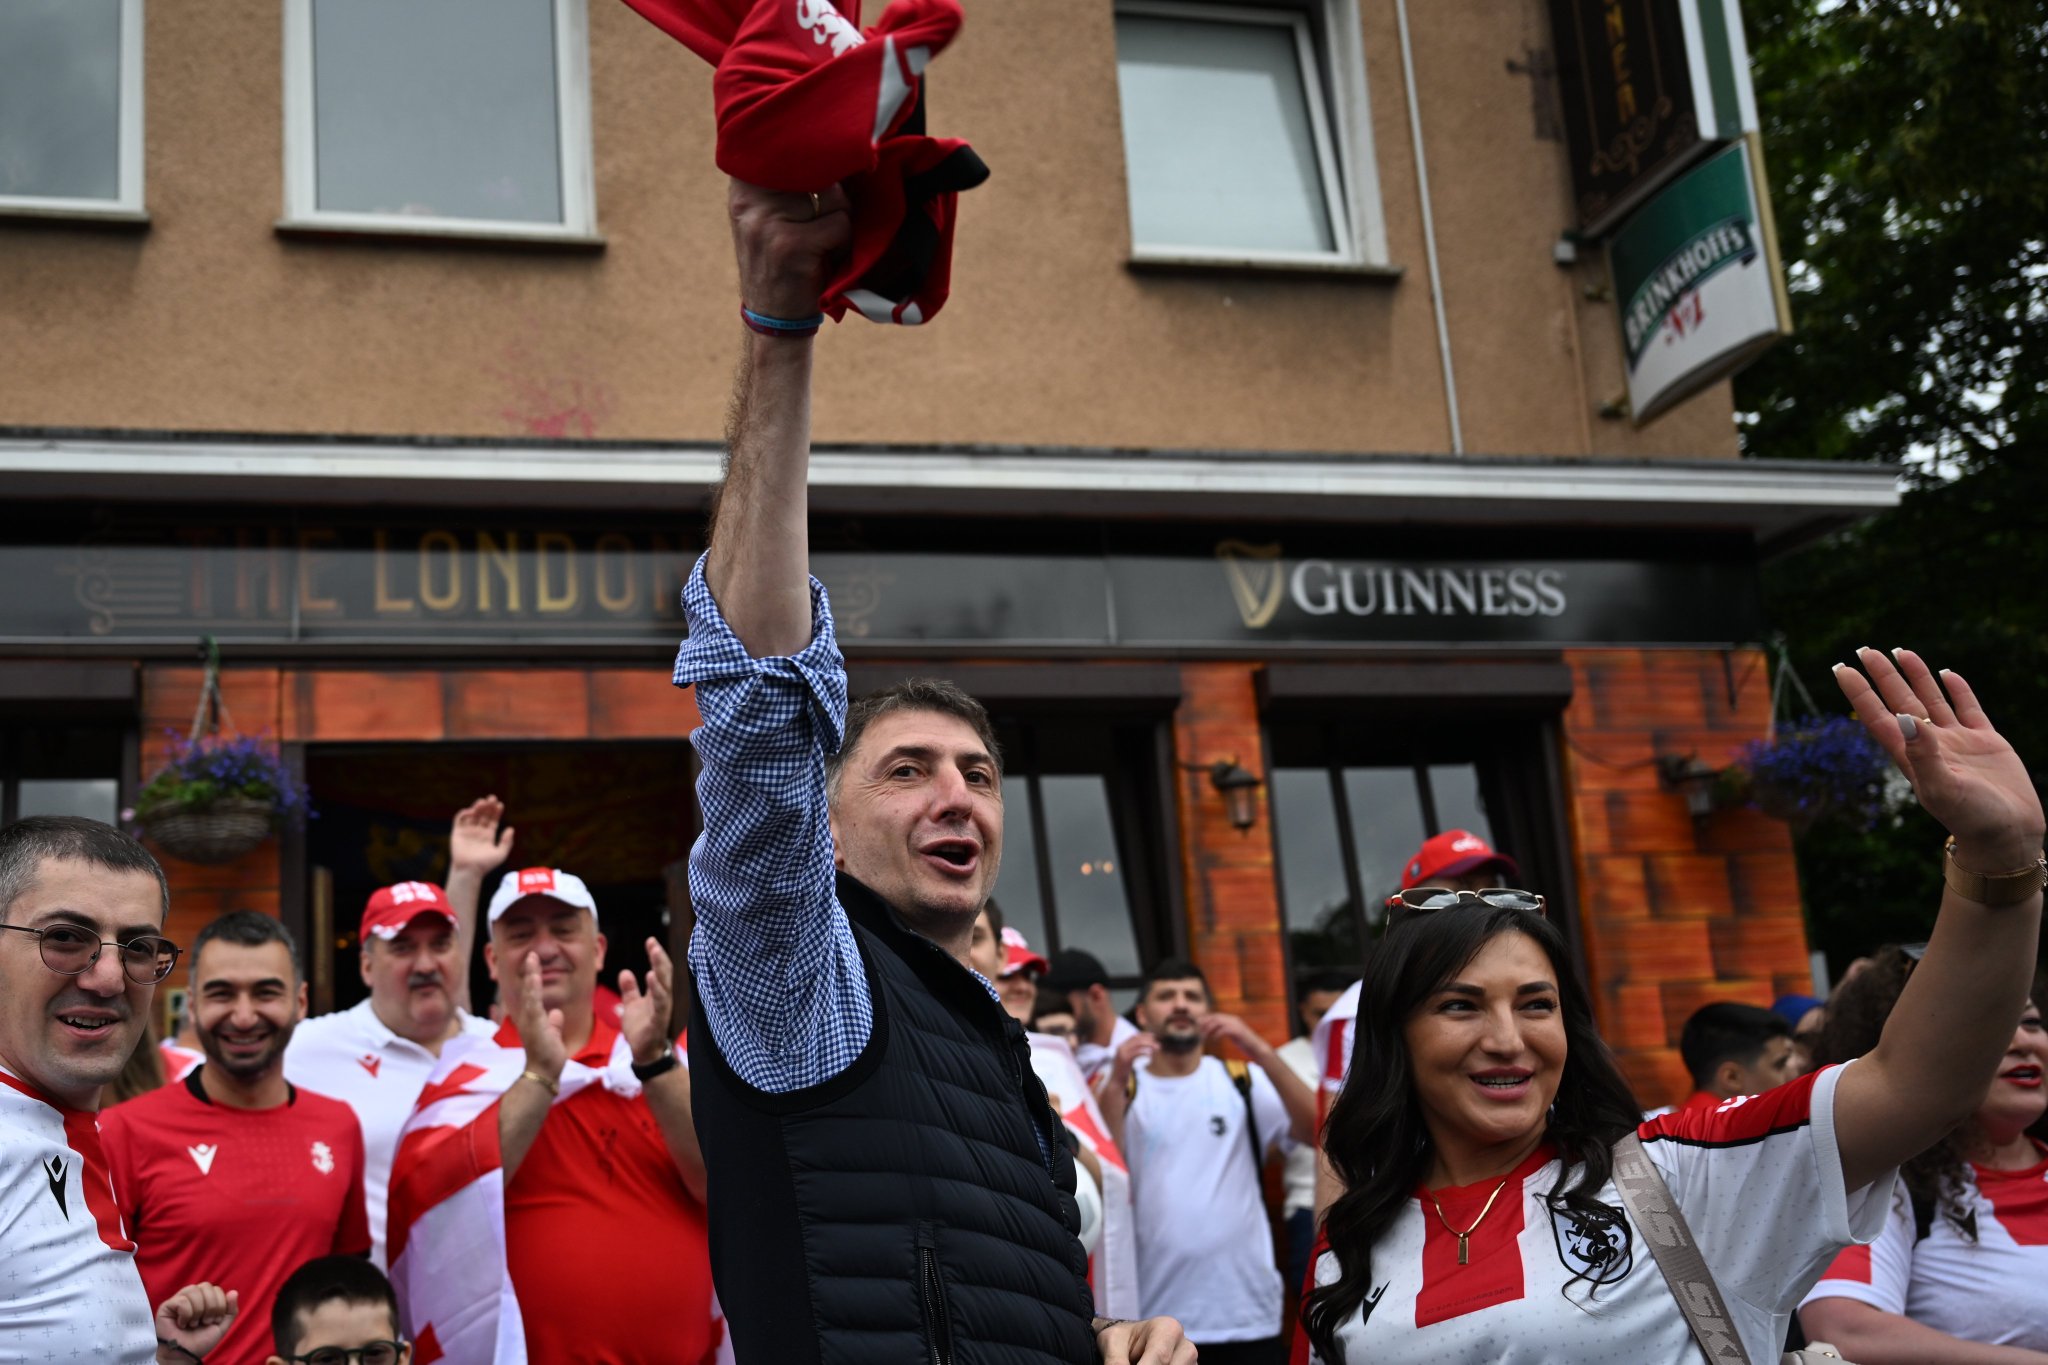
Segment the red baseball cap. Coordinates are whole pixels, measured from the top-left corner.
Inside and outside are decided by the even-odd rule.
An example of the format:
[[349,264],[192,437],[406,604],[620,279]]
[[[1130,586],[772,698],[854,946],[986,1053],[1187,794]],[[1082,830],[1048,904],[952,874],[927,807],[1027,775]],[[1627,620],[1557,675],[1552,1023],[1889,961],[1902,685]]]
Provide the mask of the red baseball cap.
[[446,919],[451,926],[456,925],[456,916],[441,887],[432,883],[408,881],[379,888],[368,900],[360,926],[360,937],[364,940],[373,935],[388,941],[395,938],[420,915],[437,915]]
[[1006,957],[998,975],[1004,978],[1026,971],[1042,975],[1048,968],[1047,960],[1031,950],[1025,937],[1017,929],[1006,926],[1000,935]]
[[1511,881],[1520,879],[1519,867],[1513,859],[1496,851],[1482,838],[1466,830],[1454,829],[1445,831],[1426,840],[1404,867],[1400,889],[1405,890],[1467,875],[1489,866],[1497,868]]

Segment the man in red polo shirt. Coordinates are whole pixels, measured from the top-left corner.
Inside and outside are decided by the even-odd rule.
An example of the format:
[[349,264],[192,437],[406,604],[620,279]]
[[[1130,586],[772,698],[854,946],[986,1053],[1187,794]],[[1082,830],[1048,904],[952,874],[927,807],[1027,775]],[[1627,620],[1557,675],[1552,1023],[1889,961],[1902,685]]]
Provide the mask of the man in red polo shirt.
[[[717,1349],[704,1205],[704,1168],[691,1121],[688,1072],[681,1067],[670,1026],[672,969],[658,942],[649,938],[648,990],[621,972],[622,1020],[616,1025],[594,1009],[598,974],[606,949],[594,899],[579,877],[537,867],[506,876],[489,906],[486,956],[507,1012],[498,1045],[525,1049],[525,1069],[499,1101],[498,1121],[508,1266],[525,1328],[528,1359],[615,1365],[696,1365]],[[632,1099],[596,1083],[555,1104],[563,1068],[571,1060],[597,1071],[629,1069],[642,1088]]]
[[239,1290],[240,1312],[208,1359],[213,1365],[262,1365],[270,1353],[269,1315],[273,1298],[289,1275],[306,1260],[332,1254],[368,1255],[371,1243],[365,1209],[363,1145],[356,1115],[342,1102],[292,1087],[283,1076],[283,1053],[305,1008],[306,991],[288,933],[275,918],[242,910],[214,920],[197,936],[192,955],[192,1009],[205,1062],[186,1078],[106,1111],[99,1125],[122,1217],[137,1246],[137,1263],[152,1303],[195,1281],[209,1280]]

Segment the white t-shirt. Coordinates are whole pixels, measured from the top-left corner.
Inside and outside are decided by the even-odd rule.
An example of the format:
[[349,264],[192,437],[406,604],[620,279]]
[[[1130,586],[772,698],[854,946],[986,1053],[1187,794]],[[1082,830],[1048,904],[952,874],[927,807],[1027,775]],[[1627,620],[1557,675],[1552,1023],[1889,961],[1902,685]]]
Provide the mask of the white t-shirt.
[[2025,1170],[2004,1171],[1973,1168],[1967,1190],[1968,1207],[1974,1212],[1979,1239],[1970,1243],[1937,1205],[1927,1237],[1916,1242],[1911,1204],[1903,1185],[1894,1192],[1886,1227],[1873,1244],[1848,1248],[1837,1257],[1801,1306],[1829,1297],[1853,1299],[1963,1340],[2048,1352],[2048,1148],[2042,1161]]
[[[1138,1258],[1140,1317],[1175,1316],[1191,1341],[1217,1343],[1264,1339],[1281,1331],[1282,1277],[1275,1265],[1261,1184],[1252,1161],[1244,1098],[1221,1060],[1205,1056],[1196,1071],[1187,1077],[1165,1077],[1140,1067],[1137,1092],[1125,1114],[1124,1153],[1131,1172]],[[1293,1149],[1289,1117],[1275,1087],[1258,1067],[1250,1068],[1252,1108],[1260,1141],[1267,1151]]]
[[154,1316],[114,1196],[93,1113],[56,1106],[26,1082],[0,1070],[0,1365],[149,1365],[157,1355]]
[[1130,1038],[1140,1031],[1126,1018],[1118,1014],[1114,1020],[1111,1039],[1107,1046],[1076,1040],[1074,1047],[1075,1056],[1084,1078],[1091,1087],[1097,1087],[1113,1062],[1116,1051]]
[[[1569,1282],[1578,1270],[1622,1251],[1617,1232],[1553,1213],[1543,1198],[1556,1183],[1561,1167],[1546,1145],[1514,1172],[1498,1203],[1470,1234],[1470,1264],[1457,1264],[1457,1238],[1422,1197],[1410,1201],[1374,1249],[1368,1303],[1339,1330],[1349,1360],[1381,1365],[1466,1360],[1515,1365],[1633,1365],[1641,1361],[1697,1361],[1700,1352],[1642,1234],[1630,1221],[1629,1249],[1597,1286]],[[1834,1094],[1842,1069],[1834,1066],[1759,1096],[1729,1100],[1717,1110],[1674,1113],[1643,1124],[1638,1132],[1694,1233],[1752,1362],[1774,1361],[1781,1354],[1791,1311],[1841,1247],[1873,1238],[1883,1227],[1893,1182],[1889,1175],[1846,1197],[1833,1121]],[[1451,1227],[1470,1228],[1499,1180],[1435,1192]],[[1326,1252],[1317,1263],[1318,1284],[1337,1279],[1336,1255]],[[1597,1197],[1619,1213],[1623,1204],[1610,1180]]]
[[[398,1137],[438,1059],[423,1046],[392,1032],[378,1019],[368,998],[350,1009],[301,1021],[285,1053],[284,1069],[287,1080],[304,1089],[345,1102],[355,1111],[363,1136],[365,1160],[365,1194],[372,1239],[372,1260],[380,1269],[386,1266],[385,1234],[389,1175]],[[495,1037],[496,1027],[486,1019],[462,1013],[461,1033],[486,1038]]]
[[[1283,1217],[1314,1206],[1316,1164],[1316,1147],[1308,1144],[1297,1144],[1287,1155],[1284,1176]],[[1295,1037],[1277,1049],[1279,1056],[1313,1093],[1319,1084],[1319,1067],[1310,1038]]]

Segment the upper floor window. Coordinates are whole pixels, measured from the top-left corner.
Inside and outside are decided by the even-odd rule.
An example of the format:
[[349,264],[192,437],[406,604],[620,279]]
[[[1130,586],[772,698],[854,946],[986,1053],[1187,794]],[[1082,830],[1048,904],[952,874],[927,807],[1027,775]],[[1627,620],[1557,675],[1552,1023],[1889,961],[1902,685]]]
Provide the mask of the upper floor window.
[[586,0],[286,0],[287,202],[285,226],[434,235],[579,239],[595,235],[590,148]]
[[143,212],[142,0],[0,0],[0,212],[139,219]]
[[1364,75],[1355,4],[1319,0],[1306,9],[1280,5],[1234,6],[1175,0],[1122,0],[1116,11],[1116,42],[1134,260],[1341,266],[1382,263],[1385,250],[1364,95]]

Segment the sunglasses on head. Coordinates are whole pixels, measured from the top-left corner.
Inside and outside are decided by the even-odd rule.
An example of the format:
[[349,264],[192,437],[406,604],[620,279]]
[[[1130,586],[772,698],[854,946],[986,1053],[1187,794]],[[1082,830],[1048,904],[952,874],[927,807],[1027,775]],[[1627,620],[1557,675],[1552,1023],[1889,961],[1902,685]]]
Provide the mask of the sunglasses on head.
[[1385,903],[1388,909],[1420,914],[1448,910],[1467,905],[1483,905],[1494,908],[1521,910],[1547,919],[1547,901],[1542,895],[1524,890],[1507,888],[1491,888],[1483,890],[1458,890],[1442,887],[1418,887],[1408,889],[1388,897]]

